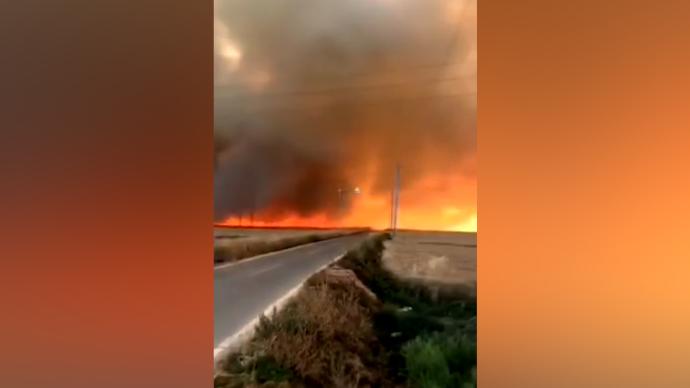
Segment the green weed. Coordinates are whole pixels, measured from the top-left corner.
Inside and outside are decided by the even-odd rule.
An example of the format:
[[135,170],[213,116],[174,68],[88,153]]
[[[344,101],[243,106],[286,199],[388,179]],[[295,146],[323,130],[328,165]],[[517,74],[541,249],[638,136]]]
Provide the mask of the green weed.
[[405,361],[408,380],[413,386],[423,388],[450,387],[464,387],[476,384],[476,343],[462,334],[444,332],[416,338],[403,346],[402,351]]

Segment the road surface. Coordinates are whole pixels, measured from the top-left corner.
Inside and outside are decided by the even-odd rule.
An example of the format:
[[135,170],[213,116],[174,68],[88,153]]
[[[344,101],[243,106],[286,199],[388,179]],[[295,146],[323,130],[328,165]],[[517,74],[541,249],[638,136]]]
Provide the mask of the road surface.
[[231,336],[259,315],[276,301],[321,267],[360,243],[368,236],[363,233],[323,241],[298,247],[285,251],[273,253],[259,258],[240,261],[229,266],[220,266],[214,270],[214,347],[218,346],[223,340]]

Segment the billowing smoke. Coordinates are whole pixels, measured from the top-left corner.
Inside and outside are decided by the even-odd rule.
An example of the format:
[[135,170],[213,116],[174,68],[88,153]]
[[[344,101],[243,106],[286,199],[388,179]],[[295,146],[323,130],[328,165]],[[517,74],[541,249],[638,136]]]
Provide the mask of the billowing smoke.
[[290,214],[306,216],[322,213],[334,217],[347,211],[349,196],[341,194],[365,182],[373,193],[387,194],[391,187],[395,165],[399,163],[403,171],[403,190],[428,174],[474,175],[473,163],[476,146],[476,1],[462,0],[217,0],[215,34],[215,134],[216,141],[215,216],[219,221],[229,216],[260,212],[264,218],[277,220]]

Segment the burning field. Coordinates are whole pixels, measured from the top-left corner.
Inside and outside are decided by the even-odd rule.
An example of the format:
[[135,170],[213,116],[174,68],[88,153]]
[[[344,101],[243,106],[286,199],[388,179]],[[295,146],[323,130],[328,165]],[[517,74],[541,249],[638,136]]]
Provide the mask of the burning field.
[[267,0],[217,0],[215,4],[215,222],[227,225],[388,228],[391,222],[391,202],[396,167],[400,168],[398,227],[432,230],[476,231],[476,0],[406,0],[392,1],[348,0],[327,2],[316,0],[276,2]]

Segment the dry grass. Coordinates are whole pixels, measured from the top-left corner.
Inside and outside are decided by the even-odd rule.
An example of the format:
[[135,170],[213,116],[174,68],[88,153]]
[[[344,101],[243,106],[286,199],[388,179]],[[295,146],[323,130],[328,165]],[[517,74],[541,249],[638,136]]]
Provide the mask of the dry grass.
[[474,288],[476,284],[476,233],[443,232],[401,231],[391,240],[386,242],[383,258],[384,266],[396,275],[404,279],[417,280],[430,284],[451,285],[462,285]]
[[380,305],[375,297],[360,284],[354,285],[356,278],[352,272],[340,269],[333,273],[327,270],[312,277],[305,287],[285,309],[269,318],[262,318],[254,337],[243,352],[230,356],[225,364],[225,375],[216,380],[216,387],[232,387],[240,383],[245,386],[265,384],[272,385],[290,382],[291,386],[320,386],[339,387],[382,386],[385,361],[382,349],[379,353],[371,350],[379,347],[371,318]]
[[216,241],[214,251],[214,262],[219,263],[237,261],[245,258],[289,248],[296,246],[305,244],[362,232],[361,230],[353,230],[323,231],[315,232],[312,230],[286,230],[278,231],[271,229],[264,230],[260,229],[250,230],[245,229],[231,230],[220,231],[216,231]]
[[215,246],[223,246],[233,244],[242,240],[274,240],[311,235],[338,232],[345,232],[348,230],[330,229],[291,228],[261,228],[257,227],[253,228],[249,227],[214,227]]

